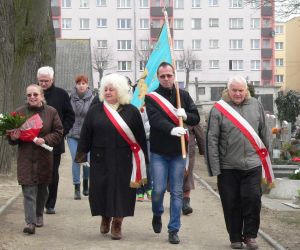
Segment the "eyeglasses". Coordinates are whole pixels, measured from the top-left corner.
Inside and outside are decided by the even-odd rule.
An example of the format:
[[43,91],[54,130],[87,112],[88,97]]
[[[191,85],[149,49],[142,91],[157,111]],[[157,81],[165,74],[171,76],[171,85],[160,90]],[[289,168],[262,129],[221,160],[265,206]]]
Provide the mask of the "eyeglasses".
[[167,75],[161,75],[158,77],[164,79],[167,78],[171,78],[175,75],[169,74],[165,74]]
[[38,80],[38,82],[43,83],[49,83],[51,81],[49,80]]
[[36,97],[40,94],[37,93],[28,93],[27,96],[29,99],[31,96]]

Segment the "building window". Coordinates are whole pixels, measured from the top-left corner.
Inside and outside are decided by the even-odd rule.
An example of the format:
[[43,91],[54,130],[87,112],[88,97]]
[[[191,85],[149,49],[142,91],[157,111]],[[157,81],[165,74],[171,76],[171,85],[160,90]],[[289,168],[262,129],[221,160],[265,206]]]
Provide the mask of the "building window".
[[140,49],[144,51],[149,51],[150,49],[150,45],[149,40],[140,40]]
[[269,19],[263,19],[262,22],[262,28],[271,28],[272,26],[271,19],[267,18]]
[[271,70],[271,60],[263,60],[262,65],[262,70]]
[[209,27],[219,27],[219,19],[217,18],[209,18]]
[[160,0],[152,0],[152,7],[160,7]]
[[71,8],[72,7],[71,4],[71,0],[62,0],[62,8]]
[[275,42],[275,49],[278,50],[283,50],[283,42]]
[[139,61],[139,69],[140,71],[144,71],[146,67],[146,64],[147,62],[143,60],[141,61]]
[[62,18],[62,29],[72,29],[72,18]]
[[219,60],[209,60],[209,68],[212,69],[218,69],[219,67]]
[[132,62],[130,61],[118,61],[118,71],[131,71],[132,69]]
[[229,60],[229,70],[235,71],[242,70],[243,70],[243,60]]
[[174,8],[177,9],[184,9],[184,0],[174,0]]
[[59,3],[58,0],[51,0],[51,6],[53,7],[57,7],[61,5]]
[[250,81],[250,84],[254,86],[260,86],[260,81]]
[[201,0],[192,0],[192,8],[200,8],[201,6]]
[[251,18],[251,29],[259,29],[260,27],[260,18]]
[[176,70],[180,70],[181,71],[185,69],[184,65],[184,61],[182,60],[176,60],[175,65],[176,63]]
[[214,101],[219,101],[221,99],[223,91],[224,91],[225,87],[211,87],[211,100]]
[[219,48],[219,40],[217,39],[210,39],[209,42],[209,48],[211,49],[215,49]]
[[260,70],[260,60],[251,60],[251,70]]
[[184,40],[174,40],[174,50],[184,50]]
[[283,67],[284,65],[284,63],[283,58],[276,58],[276,67]]
[[202,69],[202,64],[201,60],[192,60],[192,64],[191,69],[195,71],[198,71]]
[[260,39],[252,39],[250,40],[251,44],[251,49],[260,49]]
[[276,25],[275,28],[275,33],[278,34],[283,34],[284,27],[282,26],[284,25]]
[[106,28],[107,26],[107,19],[99,18],[97,18],[97,28]]
[[89,29],[90,26],[89,23],[90,20],[87,18],[81,18],[80,21],[80,29]]
[[229,28],[232,29],[243,29],[243,18],[229,18]]
[[193,39],[192,42],[192,49],[195,50],[201,50],[201,39]]
[[271,47],[271,39],[263,39],[262,42],[262,48],[265,49],[270,49]]
[[154,20],[156,19],[152,20],[151,25],[152,28],[161,28],[160,20]]
[[117,3],[117,8],[130,8],[131,6],[131,0],[118,0]]
[[201,95],[205,95],[205,87],[198,87],[198,94]]
[[59,20],[57,19],[53,19],[53,25],[54,29],[59,29]]
[[185,29],[184,28],[184,19],[180,18],[181,19],[177,18],[174,18],[174,29],[181,30]]
[[149,19],[140,19],[140,29],[149,29]]
[[140,8],[148,8],[149,6],[149,0],[140,0]]
[[261,0],[252,0],[250,4],[250,7],[253,8],[260,8],[260,4]]
[[241,39],[231,39],[230,42],[230,49],[243,49],[243,40]]
[[89,8],[89,0],[80,0],[80,8]]
[[96,4],[98,7],[102,7],[107,6],[107,1],[105,0],[97,0],[96,3]]
[[131,29],[131,19],[125,19],[121,18],[123,19],[117,19],[118,25],[118,29]]
[[275,75],[275,82],[278,83],[283,83],[284,76],[282,75]]
[[97,40],[97,47],[100,48],[104,49],[105,47],[105,49],[108,48],[107,43],[108,45],[107,40]]
[[230,8],[242,8],[243,6],[243,0],[230,0]]
[[192,29],[197,29],[195,30],[201,29],[201,18],[192,18]]
[[117,49],[120,50],[131,50],[132,48],[131,44],[131,40],[118,40],[117,43]]
[[209,0],[208,3],[209,6],[211,7],[218,6],[219,2],[219,0]]

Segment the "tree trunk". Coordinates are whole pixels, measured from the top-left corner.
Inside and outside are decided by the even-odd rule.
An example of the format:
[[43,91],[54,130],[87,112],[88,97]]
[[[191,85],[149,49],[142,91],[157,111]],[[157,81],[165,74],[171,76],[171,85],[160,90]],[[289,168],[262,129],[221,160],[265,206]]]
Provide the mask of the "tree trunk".
[[[9,112],[14,110],[19,106],[24,103],[25,97],[25,89],[28,84],[36,82],[36,73],[38,68],[43,65],[55,66],[55,38],[51,15],[51,8],[49,0],[6,0],[0,2],[0,86],[4,91],[0,93],[0,112],[3,113]],[[16,155],[16,150],[9,146],[4,138],[0,138],[0,174],[9,174],[11,170],[11,164],[12,160]]]
[[190,90],[188,88],[189,82],[190,69],[186,69],[186,79],[185,90],[188,91]]

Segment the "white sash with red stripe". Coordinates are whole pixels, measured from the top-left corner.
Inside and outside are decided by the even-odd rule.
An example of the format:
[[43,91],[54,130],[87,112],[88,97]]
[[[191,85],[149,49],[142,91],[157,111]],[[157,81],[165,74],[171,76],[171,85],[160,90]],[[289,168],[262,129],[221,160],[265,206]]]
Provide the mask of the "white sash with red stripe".
[[133,155],[132,163],[133,161],[133,166],[130,183],[130,186],[134,188],[138,188],[141,184],[145,184],[147,179],[146,172],[146,168],[145,157],[143,152],[140,146],[137,142],[134,136],[134,135],[129,127],[117,111],[112,108],[105,102],[104,103],[104,110],[106,114],[119,133],[125,141],[129,144],[132,151],[132,157]]
[[256,151],[261,160],[263,168],[263,176],[269,184],[273,183],[274,179],[274,176],[272,168],[271,162],[268,151],[262,141],[253,128],[237,111],[232,108],[229,104],[222,100],[221,100],[214,104],[217,109],[231,121],[245,136],[249,141]]

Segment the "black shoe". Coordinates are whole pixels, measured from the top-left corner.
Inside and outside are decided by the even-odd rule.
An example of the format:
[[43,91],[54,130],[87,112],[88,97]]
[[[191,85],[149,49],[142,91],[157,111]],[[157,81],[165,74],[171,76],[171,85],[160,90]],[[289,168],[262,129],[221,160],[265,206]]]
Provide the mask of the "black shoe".
[[30,234],[35,234],[35,225],[33,224],[27,224],[25,228],[24,226],[23,233]]
[[56,213],[54,208],[46,208],[46,214],[55,214]]
[[159,216],[153,215],[152,224],[153,229],[155,233],[160,233],[162,228],[162,225],[161,216]]
[[74,184],[74,200],[81,200],[80,188],[80,184]]
[[193,211],[193,210],[190,206],[190,198],[188,197],[184,197],[183,200],[183,204],[182,211],[183,215],[187,215],[192,213]]
[[83,192],[82,192],[84,196],[88,196],[89,194],[88,179],[84,179],[83,182]]
[[179,244],[180,241],[178,236],[177,232],[169,232],[169,237],[168,239],[171,244]]

